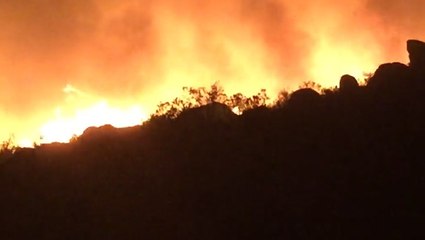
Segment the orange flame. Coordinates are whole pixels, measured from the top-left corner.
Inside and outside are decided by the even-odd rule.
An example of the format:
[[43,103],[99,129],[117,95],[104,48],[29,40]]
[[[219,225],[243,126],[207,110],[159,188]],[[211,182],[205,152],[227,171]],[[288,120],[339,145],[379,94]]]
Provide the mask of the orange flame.
[[[179,95],[183,86],[195,87],[208,86],[219,80],[228,95],[240,92],[250,97],[264,87],[272,99],[281,90],[292,90],[305,81],[314,81],[325,87],[335,87],[341,75],[350,74],[359,79],[363,79],[363,73],[370,73],[381,63],[389,61],[399,61],[404,54],[402,33],[392,24],[387,28],[384,20],[391,16],[391,9],[370,6],[363,1],[347,1],[325,0],[319,2],[279,0],[273,1],[196,1],[192,0],[172,1],[61,1],[61,8],[55,8],[56,2],[34,3],[34,11],[15,3],[4,1],[0,13],[6,12],[5,25],[0,33],[0,102],[0,140],[8,137],[10,133],[15,134],[16,144],[30,147],[32,143],[67,142],[72,136],[81,134],[87,127],[108,124],[119,127],[141,124],[152,113],[159,102],[171,100]],[[66,97],[63,102],[58,90],[68,82],[74,85],[66,85],[63,91]],[[411,10],[407,13],[402,23],[409,24]],[[421,28],[415,24],[414,28],[420,33]],[[25,105],[25,110],[15,109]],[[422,14],[418,14],[417,18],[422,19]]]
[[[86,93],[68,84],[63,90],[66,94],[75,94],[74,96],[68,95],[68,99],[67,99],[71,106],[66,109],[62,107],[56,108],[55,115],[55,119],[49,121],[42,126],[40,130],[41,138],[41,143],[60,142],[67,142],[74,136],[81,135],[86,128],[92,126],[98,127],[106,124],[110,124],[115,127],[124,127],[138,125],[147,119],[147,115],[141,106],[137,105],[113,106],[110,105],[107,100],[98,100]],[[71,104],[76,102],[75,107]]]
[[80,109],[76,109],[74,115],[70,116],[63,116],[61,107],[56,109],[56,118],[48,122],[41,127],[41,143],[60,142],[67,142],[74,136],[81,135],[86,128],[90,126],[101,126],[106,124],[110,124],[115,127],[122,127],[133,126],[141,124],[147,117],[141,107],[136,105],[123,108],[111,107],[107,101],[100,101],[86,108]]
[[[109,102],[114,100],[94,96],[71,85],[67,85],[63,90],[66,96],[65,103],[55,108],[52,114],[48,115],[38,129],[38,133],[33,133],[31,138],[26,134],[20,134],[17,143],[20,147],[30,147],[35,143],[68,142],[72,137],[81,135],[85,129],[91,126],[99,126],[110,124],[116,127],[124,127],[137,125],[148,119],[149,115],[154,112],[156,104],[164,100],[170,100],[178,95],[181,88],[180,79],[187,79],[184,83],[196,85],[196,79],[208,79],[213,82],[212,76],[218,76],[229,80],[222,83],[225,90],[232,94],[238,92],[242,92],[248,96],[257,93],[264,85],[272,98],[280,90],[278,84],[279,78],[275,68],[270,67],[265,53],[259,43],[237,43],[231,39],[225,39],[224,43],[228,49],[230,67],[238,70],[237,72],[231,71],[228,76],[224,73],[217,74],[205,65],[193,61],[190,56],[185,55],[183,48],[181,55],[189,64],[182,64],[175,56],[165,55],[163,59],[165,65],[169,67],[168,71],[162,75],[163,85],[159,86],[156,92],[152,92],[149,101],[144,102],[145,107],[130,101],[114,105]],[[358,50],[343,46],[332,45],[325,41],[318,45],[312,59],[313,64],[309,70],[311,76],[320,79],[319,83],[326,87],[335,86],[342,74],[349,73],[359,78],[373,67],[375,56],[366,54],[359,54]],[[190,33],[176,42],[181,41],[181,47],[187,43]],[[240,84],[238,79],[243,79],[244,84]],[[259,61],[251,60],[252,57]]]

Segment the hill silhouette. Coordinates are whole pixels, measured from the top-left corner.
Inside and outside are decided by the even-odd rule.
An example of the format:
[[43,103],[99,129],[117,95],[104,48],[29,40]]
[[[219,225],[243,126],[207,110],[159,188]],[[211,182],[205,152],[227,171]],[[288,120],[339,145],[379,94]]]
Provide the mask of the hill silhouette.
[[190,90],[200,101],[191,105],[177,101],[161,105],[162,112],[141,126],[119,129],[109,126],[90,128],[69,144],[51,144],[39,146],[34,149],[18,149],[12,153],[2,153],[3,158],[8,158],[0,166],[0,238],[5,239],[283,239],[408,239],[424,236],[422,228],[425,221],[425,163],[423,155],[424,148],[425,96],[425,43],[410,39],[407,44],[410,60],[409,66],[399,63],[387,63],[380,66],[369,80],[366,86],[360,86],[354,78],[348,75],[341,76],[339,89],[325,91],[322,95],[310,88],[299,89],[271,108],[262,103],[265,96],[242,101],[240,96],[232,96],[233,107],[245,103],[244,113],[236,116],[226,104],[221,102],[219,88],[205,100],[201,91]]

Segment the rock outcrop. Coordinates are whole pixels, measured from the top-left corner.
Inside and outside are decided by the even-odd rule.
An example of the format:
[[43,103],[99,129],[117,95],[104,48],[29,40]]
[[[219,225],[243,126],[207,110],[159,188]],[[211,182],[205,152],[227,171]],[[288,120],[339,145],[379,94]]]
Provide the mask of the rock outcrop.
[[423,73],[425,70],[425,42],[420,41],[411,39],[407,41],[407,50],[409,54],[409,57],[410,61],[409,66],[414,70],[421,70]]
[[229,122],[238,116],[226,105],[221,103],[214,102],[198,107],[189,109],[184,111],[179,115],[178,119],[185,121],[194,122],[225,122]]
[[317,104],[320,99],[320,94],[316,91],[310,88],[304,88],[295,91],[291,94],[287,104],[290,106],[297,107],[306,107],[308,108]]
[[404,64],[397,62],[391,63],[386,63],[379,66],[372,77],[369,81],[367,86],[374,92],[378,92],[383,94],[390,93],[396,93],[403,89],[407,88],[411,83],[411,72],[408,66]]
[[90,127],[85,130],[82,135],[78,137],[80,140],[86,143],[90,142],[107,141],[111,141],[111,140],[116,138],[117,136],[118,129],[109,124],[106,125],[98,127]]
[[355,92],[359,89],[359,85],[357,81],[353,76],[346,74],[341,77],[339,84],[339,89],[342,94],[351,94]]

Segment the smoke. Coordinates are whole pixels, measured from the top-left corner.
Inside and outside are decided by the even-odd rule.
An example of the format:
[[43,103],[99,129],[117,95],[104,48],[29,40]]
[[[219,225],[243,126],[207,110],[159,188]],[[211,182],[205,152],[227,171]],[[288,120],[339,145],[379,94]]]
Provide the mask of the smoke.
[[160,101],[168,100],[184,86],[203,86],[219,81],[227,90],[252,93],[264,87],[273,92],[298,85],[303,81],[314,80],[326,86],[336,85],[339,75],[365,67],[372,69],[361,69],[368,72],[384,61],[406,61],[405,44],[407,38],[425,38],[425,2],[418,0],[324,0],[320,1],[260,0],[209,1],[181,0],[18,0],[11,1],[0,0],[0,21],[2,25],[0,33],[0,116],[4,125],[13,128],[31,117],[37,123],[53,109],[65,101],[62,89],[69,84],[97,96],[118,101],[147,103],[153,106]]
[[409,0],[405,1],[397,0],[368,0],[365,4],[365,6],[370,12],[376,16],[377,22],[374,26],[376,30],[375,36],[377,41],[383,48],[383,53],[387,57],[393,59],[401,58],[406,59],[405,48],[405,43],[408,38],[425,39],[425,19],[423,16],[425,12],[425,2],[418,0]]

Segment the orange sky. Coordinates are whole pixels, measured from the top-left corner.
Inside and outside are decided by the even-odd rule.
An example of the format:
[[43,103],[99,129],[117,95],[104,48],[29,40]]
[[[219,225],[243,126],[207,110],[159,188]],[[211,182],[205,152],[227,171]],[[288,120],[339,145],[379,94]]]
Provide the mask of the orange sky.
[[[238,91],[251,95],[263,87],[273,94],[281,89],[294,88],[304,81],[313,80],[325,86],[335,86],[341,75],[347,73],[361,77],[362,71],[373,71],[381,63],[391,61],[408,62],[404,42],[409,38],[425,39],[425,2],[420,0],[307,0],[301,1],[279,0],[118,0],[22,0],[0,1],[0,122],[0,139],[4,139],[12,133],[21,137],[27,134],[33,139],[44,124],[57,118],[59,113],[63,117],[75,115],[77,111],[92,108],[104,100],[112,108],[121,109],[123,113],[135,106],[141,107],[145,113],[151,112],[159,101],[165,101],[178,95],[182,86],[207,86],[218,80],[231,93]],[[63,91],[67,86],[72,86],[77,91]]]

